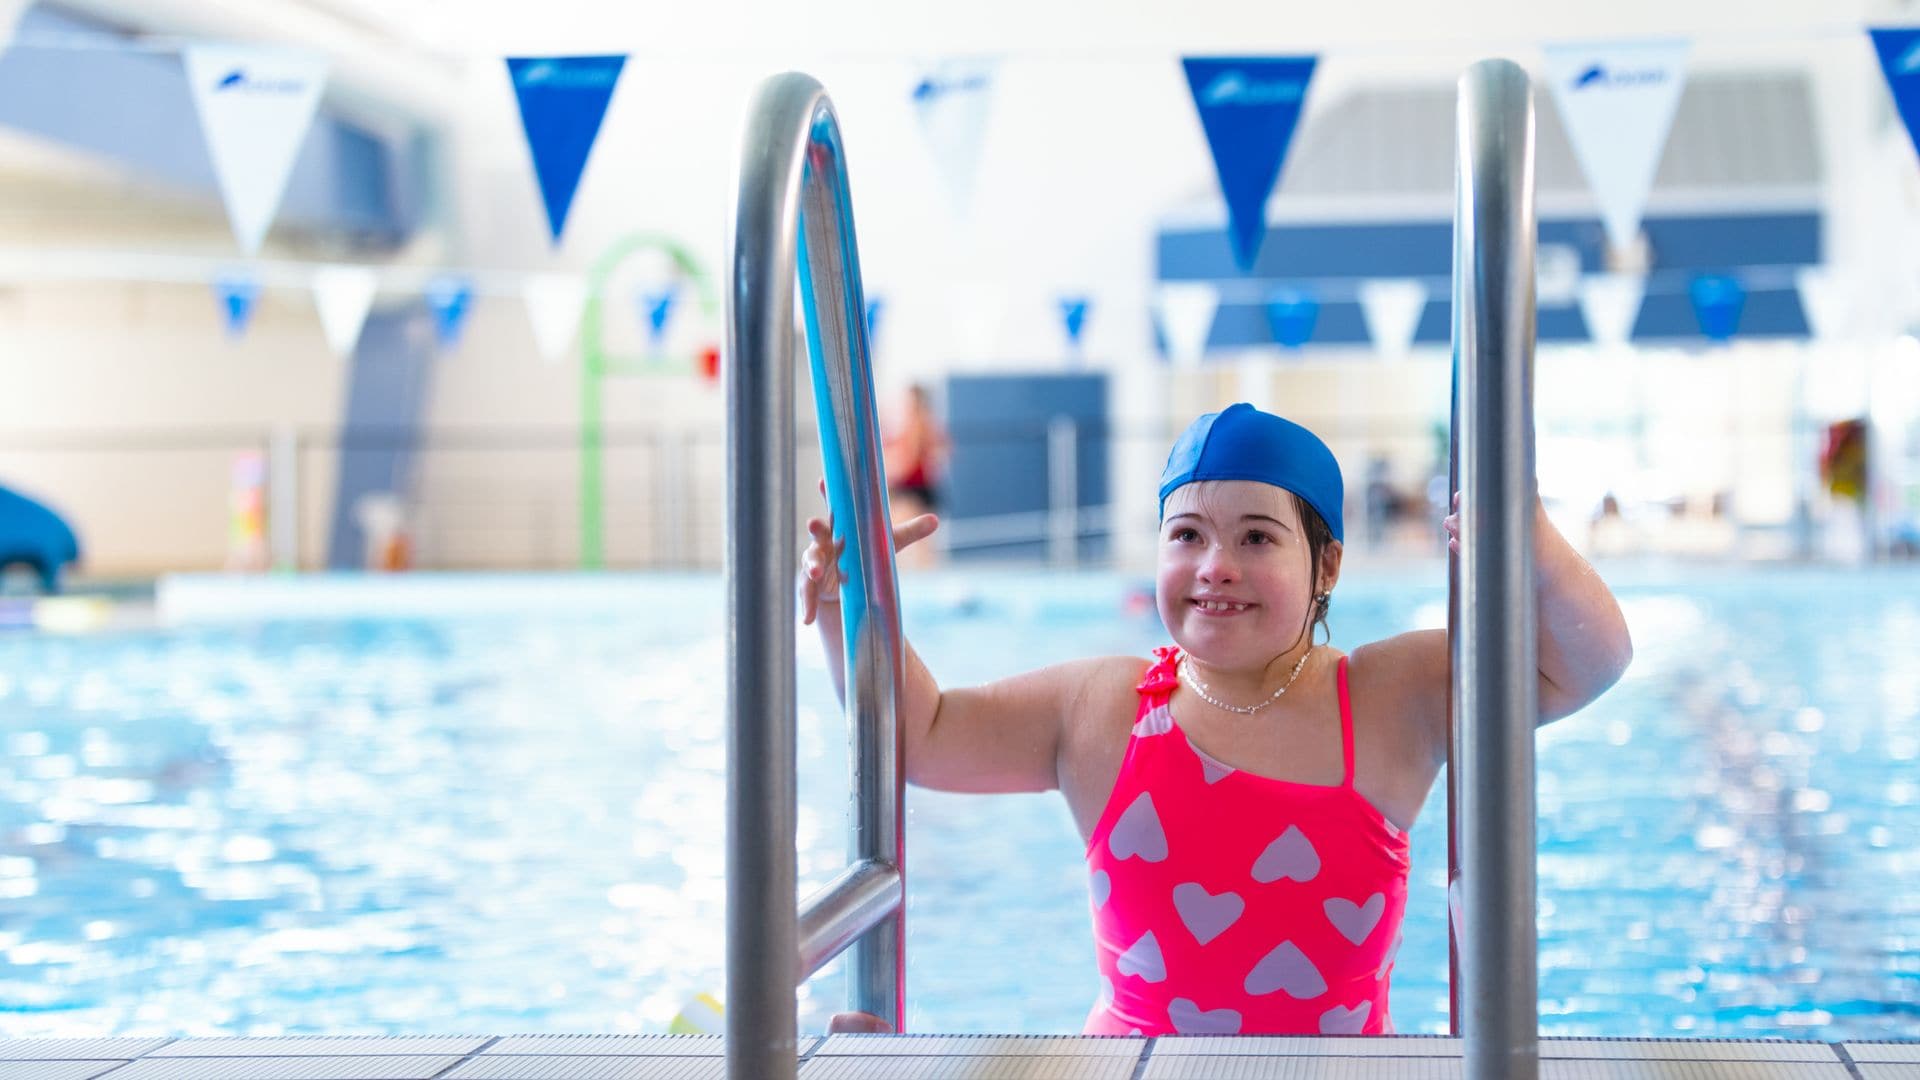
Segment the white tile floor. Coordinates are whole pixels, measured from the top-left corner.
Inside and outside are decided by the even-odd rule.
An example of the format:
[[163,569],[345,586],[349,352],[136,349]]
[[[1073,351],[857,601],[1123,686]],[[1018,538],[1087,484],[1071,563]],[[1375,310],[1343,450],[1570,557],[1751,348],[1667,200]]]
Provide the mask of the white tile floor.
[[[723,1047],[716,1036],[525,1035],[521,1036],[0,1040],[0,1080],[724,1080]],[[801,1080],[1452,1080],[1463,1076],[1462,1043],[1444,1037],[1324,1038],[1311,1037],[1108,1039],[1053,1036],[833,1036],[800,1038]],[[1836,1044],[1749,1040],[1543,1039],[1540,1074],[1543,1080],[1920,1080],[1920,1042]]]

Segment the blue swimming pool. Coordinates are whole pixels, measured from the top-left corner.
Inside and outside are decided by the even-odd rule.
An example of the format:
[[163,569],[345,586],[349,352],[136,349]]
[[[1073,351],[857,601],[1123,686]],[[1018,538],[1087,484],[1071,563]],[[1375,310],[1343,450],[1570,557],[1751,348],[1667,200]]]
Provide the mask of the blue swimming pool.
[[[721,988],[723,753],[719,581],[710,578],[400,581],[374,588],[322,579],[281,584],[284,597],[207,609],[179,625],[74,635],[0,634],[0,1035],[657,1031],[692,994]],[[1540,736],[1541,1025],[1547,1034],[1877,1037],[1920,1035],[1920,576],[1910,571],[1684,570],[1618,578],[1638,648],[1634,669],[1605,700]],[[909,796],[909,1023],[920,1031],[1076,1031],[1096,988],[1077,839],[1056,796],[963,797],[916,791]],[[1153,616],[1124,610],[1130,579],[996,574],[991,595],[949,577],[908,581],[908,630],[943,679],[974,680],[1093,651],[1141,652],[1161,641]],[[801,868],[812,885],[844,861],[845,741],[817,648],[801,652]],[[1445,1030],[1444,805],[1436,796],[1414,831],[1414,890],[1392,1003],[1401,1031]],[[1334,608],[1335,642],[1349,644],[1440,619],[1441,587],[1433,573],[1344,582]],[[817,1030],[842,995],[831,971],[803,992],[803,1023]]]

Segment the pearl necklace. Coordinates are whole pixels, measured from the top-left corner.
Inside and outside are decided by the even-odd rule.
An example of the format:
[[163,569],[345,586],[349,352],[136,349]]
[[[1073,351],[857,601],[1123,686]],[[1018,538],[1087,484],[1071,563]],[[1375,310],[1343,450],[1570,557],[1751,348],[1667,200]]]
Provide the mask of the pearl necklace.
[[1188,682],[1202,700],[1218,709],[1242,715],[1251,715],[1269,707],[1285,694],[1302,670],[1308,658],[1314,650],[1310,647],[1300,658],[1286,682],[1265,701],[1251,706],[1238,706],[1225,703],[1213,697],[1208,688],[1197,676],[1192,669],[1189,658],[1183,654],[1180,661],[1180,669],[1183,679]]

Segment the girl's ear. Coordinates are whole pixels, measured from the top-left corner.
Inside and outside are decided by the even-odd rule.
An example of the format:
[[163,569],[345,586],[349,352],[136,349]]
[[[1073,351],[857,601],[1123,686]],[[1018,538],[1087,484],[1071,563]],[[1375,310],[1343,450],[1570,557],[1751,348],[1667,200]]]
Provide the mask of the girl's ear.
[[1330,542],[1323,550],[1320,577],[1317,591],[1324,593],[1331,591],[1339,578],[1344,552],[1343,544],[1338,539]]

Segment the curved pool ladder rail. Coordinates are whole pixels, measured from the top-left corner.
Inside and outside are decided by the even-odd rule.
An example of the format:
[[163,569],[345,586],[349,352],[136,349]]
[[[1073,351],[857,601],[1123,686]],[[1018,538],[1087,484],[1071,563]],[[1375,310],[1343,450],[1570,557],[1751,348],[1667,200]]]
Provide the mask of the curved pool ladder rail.
[[[818,81],[788,72],[764,81],[753,100],[738,165],[738,195],[729,219],[726,360],[728,519],[725,572],[728,612],[726,1075],[733,1080],[789,1080],[797,1074],[795,988],[843,950],[849,951],[849,1006],[881,1017],[901,1031],[904,957],[903,773],[896,719],[902,652],[897,586],[858,259],[841,134],[831,102]],[[796,278],[810,364],[829,505],[847,545],[841,595],[845,640],[847,707],[854,742],[851,865],[805,903],[796,903],[795,568],[797,564],[794,355]]]
[[1459,80],[1452,312],[1454,379],[1450,490],[1461,492],[1461,554],[1451,561],[1450,613],[1452,679],[1449,787],[1449,894],[1458,882],[1464,927],[1454,926],[1453,1026],[1463,1037],[1467,1080],[1533,1080],[1538,1074],[1538,1034],[1534,751],[1538,711],[1537,616],[1534,556],[1535,464],[1533,409],[1535,286],[1534,114],[1528,76],[1510,60],[1487,60],[1474,64]]

